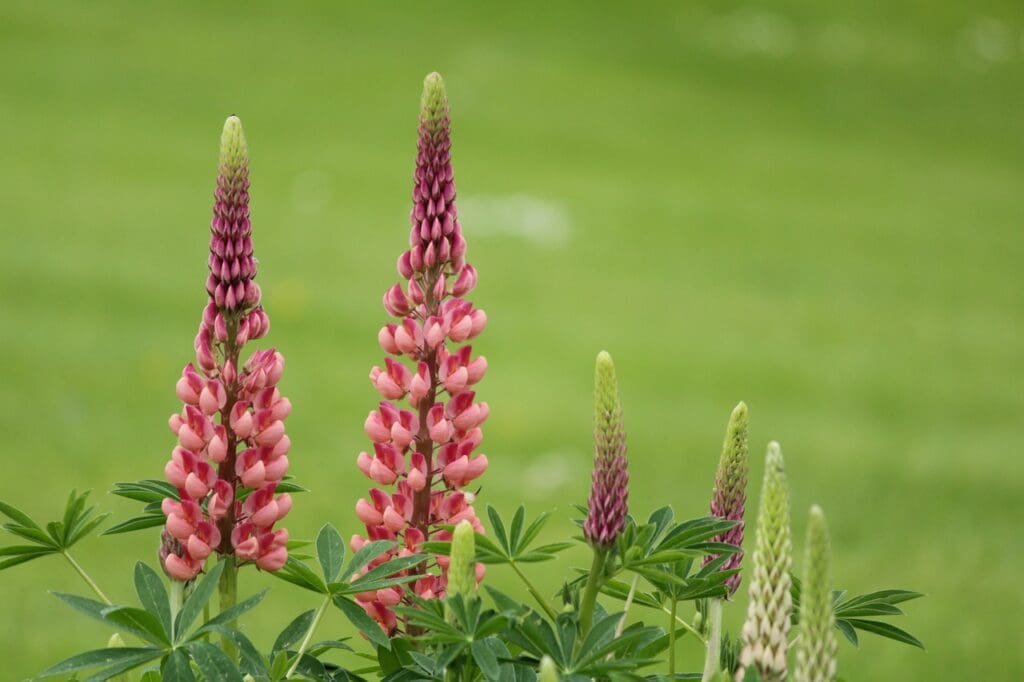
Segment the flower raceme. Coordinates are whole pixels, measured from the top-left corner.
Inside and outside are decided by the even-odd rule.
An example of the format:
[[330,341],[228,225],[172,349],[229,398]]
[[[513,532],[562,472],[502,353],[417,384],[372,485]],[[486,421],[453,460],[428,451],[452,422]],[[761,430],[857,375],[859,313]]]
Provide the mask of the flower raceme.
[[283,424],[292,406],[277,388],[285,364],[282,355],[273,349],[255,351],[241,367],[239,357],[246,342],[264,337],[269,330],[269,320],[261,304],[261,291],[254,279],[256,272],[248,204],[248,151],[239,118],[230,116],[224,124],[211,231],[209,274],[206,284],[208,299],[195,341],[196,362],[185,367],[175,389],[184,407],[170,418],[169,426],[179,440],[164,471],[168,481],[178,489],[180,500],[164,499],[162,509],[167,518],[160,555],[164,569],[173,579],[190,580],[198,574],[210,553],[234,554],[240,562],[252,562],[262,569],[273,571],[282,567],[287,558],[288,530],[272,528],[291,510],[291,495],[274,493],[288,469],[290,443]]
[[[471,345],[459,345],[481,334],[487,322],[486,314],[463,298],[477,285],[477,271],[465,261],[466,245],[457,216],[450,152],[450,124],[443,80],[435,72],[424,80],[411,215],[410,247],[400,257],[396,268],[406,283],[394,285],[383,294],[384,309],[398,321],[383,326],[377,340],[389,357],[370,371],[370,382],[384,400],[367,417],[363,427],[373,447],[357,456],[358,469],[379,486],[393,487],[393,493],[375,487],[356,506],[356,515],[365,526],[366,536],[355,535],[350,542],[354,551],[370,540],[396,540],[400,547],[378,558],[371,567],[397,555],[418,553],[423,542],[451,538],[442,527],[467,521],[477,533],[484,531],[472,506],[474,494],[465,489],[487,470],[487,455],[475,453],[482,440],[481,424],[488,418],[488,404],[476,400],[475,386],[487,372],[486,358],[473,355]],[[407,597],[400,587],[358,595],[362,607],[390,633],[399,626],[391,608]],[[448,558],[439,556],[437,570],[427,570],[408,588],[424,599],[445,596],[448,585]],[[478,581],[483,575],[482,563],[474,569]]]
[[[740,402],[733,410],[729,421],[714,485],[714,490],[710,505],[711,516],[727,520],[736,521],[737,525],[715,538],[716,542],[728,543],[741,548],[744,536],[744,518],[748,469],[748,410],[745,403]],[[729,557],[722,566],[722,570],[730,570],[739,568],[742,560],[742,552],[737,552]],[[729,597],[735,593],[742,577],[737,573],[726,580]],[[717,558],[717,555],[708,555],[705,559],[705,564]]]
[[603,351],[598,355],[595,367],[595,427],[594,436],[595,454],[591,493],[588,502],[588,512],[583,528],[586,539],[592,546],[606,550],[612,546],[624,527],[628,510],[628,476],[626,454],[627,448],[614,365],[611,356]]

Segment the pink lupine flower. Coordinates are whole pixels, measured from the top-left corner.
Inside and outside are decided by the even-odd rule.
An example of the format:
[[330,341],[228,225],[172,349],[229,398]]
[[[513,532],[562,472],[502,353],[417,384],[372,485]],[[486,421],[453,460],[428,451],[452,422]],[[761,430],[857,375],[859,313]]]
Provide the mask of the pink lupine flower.
[[[477,283],[477,271],[465,262],[466,245],[457,216],[450,152],[450,135],[447,100],[440,75],[430,74],[424,84],[411,215],[410,248],[400,256],[397,269],[406,282],[393,285],[383,295],[383,307],[397,321],[384,325],[378,334],[378,344],[390,357],[370,371],[370,382],[384,400],[366,419],[363,428],[374,446],[356,457],[359,469],[377,485],[395,487],[391,495],[376,487],[356,503],[356,515],[366,528],[365,536],[355,535],[350,542],[354,552],[368,540],[389,539],[400,543],[387,557],[417,554],[424,541],[451,538],[441,527],[467,520],[478,533],[484,530],[472,507],[473,494],[464,489],[486,472],[488,457],[475,452],[482,439],[481,425],[489,415],[487,403],[477,402],[474,388],[487,370],[486,360],[461,343],[482,333],[487,315],[464,298]],[[423,598],[444,597],[447,583],[447,560],[439,556],[436,568],[418,568],[421,577],[407,586],[356,595],[361,606],[390,634],[401,626],[392,609],[413,594]],[[395,401],[407,399],[410,410],[403,410]],[[477,571],[478,581],[483,575],[482,564]]]
[[177,580],[191,580],[200,572],[210,553],[233,554],[242,562],[252,562],[263,570],[278,571],[287,559],[287,530],[273,528],[292,508],[291,496],[275,493],[288,468],[290,443],[282,423],[291,411],[291,404],[276,388],[283,372],[284,358],[273,349],[255,351],[239,370],[242,347],[249,341],[263,337],[269,330],[269,319],[261,306],[261,292],[254,280],[256,273],[248,205],[248,154],[240,120],[230,116],[224,126],[213,216],[206,288],[209,297],[195,341],[196,365],[187,364],[176,386],[176,394],[183,404],[182,412],[171,416],[168,423],[179,442],[165,468],[166,479],[178,489],[180,500],[165,499],[162,508],[167,520],[159,558],[167,574]]

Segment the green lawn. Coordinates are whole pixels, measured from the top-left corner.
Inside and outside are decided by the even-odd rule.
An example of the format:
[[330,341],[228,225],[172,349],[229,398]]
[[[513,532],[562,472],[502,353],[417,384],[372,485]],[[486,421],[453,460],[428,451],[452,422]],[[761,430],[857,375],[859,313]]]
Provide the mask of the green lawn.
[[[492,462],[480,498],[509,513],[521,500],[533,511],[556,507],[550,534],[571,532],[571,504],[586,499],[592,362],[602,348],[616,357],[630,442],[633,510],[640,515],[669,502],[685,517],[704,514],[728,410],[741,398],[751,407],[755,483],[766,441],[779,439],[787,456],[798,540],[811,502],[823,504],[832,526],[836,582],[855,591],[905,586],[928,593],[901,622],[929,645],[926,653],[866,637],[859,651],[842,644],[839,669],[848,680],[1024,680],[1021,520],[1024,516],[1022,349],[1024,326],[1024,12],[1019,2],[780,3],[522,4],[486,11],[482,3],[358,9],[331,2],[301,10],[281,2],[214,8],[212,3],[42,3],[7,1],[0,10],[0,372],[0,419],[6,463],[0,496],[42,518],[56,513],[70,487],[92,487],[104,507],[124,519],[134,506],[104,494],[114,481],[159,476],[174,441],[165,424],[204,300],[205,254],[220,125],[228,113],[243,117],[252,150],[255,237],[273,342],[289,360],[282,387],[292,401],[293,473],[309,487],[287,520],[294,537],[311,537],[327,519],[348,535],[358,530],[352,506],[368,485],[355,466],[365,415],[377,401],[365,375],[382,358],[375,336],[386,315],[378,303],[406,241],[419,87],[425,73],[445,74],[453,106],[456,174],[470,255],[482,275],[474,297],[491,321],[478,344],[492,367],[479,391],[492,407],[484,448]],[[50,558],[0,575],[4,678],[21,678],[108,637],[45,592],[84,590],[68,567]],[[156,532],[86,541],[78,554],[110,594],[127,600],[133,561],[155,559]],[[313,601],[274,580],[248,572],[241,590],[274,589],[249,622],[259,643]],[[534,569],[538,582],[553,590],[564,571],[587,560],[581,551]],[[326,620],[323,635],[350,632],[336,612]],[[683,638],[683,661],[697,667],[697,648]],[[495,567],[488,580],[515,589],[508,574]],[[726,625],[738,627],[744,606],[727,610]]]

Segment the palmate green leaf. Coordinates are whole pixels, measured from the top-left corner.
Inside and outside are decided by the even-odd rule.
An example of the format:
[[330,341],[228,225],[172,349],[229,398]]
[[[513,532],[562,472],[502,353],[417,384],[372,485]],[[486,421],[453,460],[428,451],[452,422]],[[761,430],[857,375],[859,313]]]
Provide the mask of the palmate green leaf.
[[305,564],[293,556],[289,556],[283,568],[269,574],[275,577],[303,588],[321,594],[328,594],[328,588],[323,579]]
[[855,628],[861,630],[920,648],[924,651],[925,648],[922,642],[909,633],[902,629],[883,621],[879,621],[854,618],[844,618],[844,620]]
[[[417,554],[404,557],[399,557],[383,563],[375,567],[351,583],[342,593],[362,592],[371,589],[380,589],[384,586],[376,586],[376,584],[400,572],[405,571],[425,561],[429,558],[427,554]],[[404,577],[392,578],[406,583]]]
[[171,652],[163,661],[161,667],[161,679],[165,682],[195,682],[196,678],[193,672],[188,658],[184,651],[178,649]]
[[148,647],[115,647],[92,650],[68,658],[43,671],[36,678],[45,678],[99,667],[132,662],[132,668],[156,659],[163,654],[163,649]]
[[497,510],[493,506],[488,505],[486,511],[491,523],[495,538],[497,543],[504,551],[506,555],[511,556],[514,554],[509,545],[508,538],[504,524]]
[[0,512],[12,520],[15,524],[29,528],[33,528],[38,530],[42,530],[26,513],[7,503],[0,501]]
[[479,667],[480,670],[489,682],[496,682],[500,679],[501,669],[499,665],[497,657],[494,652],[488,644],[486,640],[474,640],[471,645],[471,651],[473,659]]
[[238,619],[242,615],[258,605],[270,590],[264,590],[222,611],[201,625],[192,638],[199,637],[201,633],[211,629],[216,626],[227,626]]
[[[112,515],[108,512],[104,512],[90,519],[88,514],[80,516],[73,524],[68,532],[68,538],[66,543],[66,547],[70,547],[89,535],[93,531],[102,523]],[[91,514],[91,507],[89,511]]]
[[307,631],[315,616],[315,610],[311,609],[300,614],[295,618],[280,632],[273,645],[271,651],[271,657],[273,657],[280,651],[285,651],[294,645],[298,643]]
[[213,567],[195,586],[192,592],[184,602],[177,616],[174,626],[174,640],[179,642],[208,602],[217,588],[219,579],[224,569],[224,562],[218,562]]
[[169,646],[171,643],[169,635],[164,629],[162,624],[158,618],[144,609],[126,606],[111,606],[106,608],[101,612],[104,620],[119,628],[129,630],[141,635],[146,640],[156,645]]
[[146,479],[136,482],[119,482],[114,484],[114,488],[110,493],[126,498],[144,502],[159,502],[166,498],[171,498],[175,500],[180,500],[180,494],[174,486],[165,480],[151,479]]
[[365,543],[361,548],[354,553],[352,558],[338,579],[346,582],[349,578],[383,553],[398,546],[396,542],[388,540],[379,540]]
[[87,598],[68,594],[53,592],[52,594],[70,607],[110,627],[133,635],[145,640],[150,640],[151,636],[147,630],[127,619],[116,621],[110,619],[104,613],[107,609],[112,608],[108,604]]
[[168,595],[162,580],[154,570],[141,561],[136,564],[134,574],[134,585],[141,604],[151,614],[158,620],[165,634],[169,637],[173,629]]
[[60,550],[59,544],[43,530],[37,527],[21,525],[14,523],[0,525],[5,531],[13,534],[40,545],[54,549],[56,551]]
[[166,517],[161,513],[156,514],[148,514],[137,516],[122,522],[113,525],[102,532],[101,535],[111,535],[131,532],[164,525],[166,522]]
[[205,679],[209,681],[214,680],[228,682],[242,682],[242,677],[233,661],[220,649],[207,641],[197,640],[184,644],[185,649]]
[[0,548],[0,557],[9,557],[4,559],[0,559],[0,570],[33,560],[57,552],[54,548],[37,545],[17,545]]
[[390,649],[391,645],[390,639],[381,629],[377,622],[370,617],[363,608],[348,598],[341,596],[335,596],[332,601],[336,607],[342,611],[351,623],[375,645]]
[[[266,661],[250,640],[237,629],[218,624],[213,624],[211,619],[201,629],[202,633],[214,633],[231,639],[235,644],[239,653],[239,661],[238,668],[241,673],[251,675],[257,680],[262,680],[269,677]],[[195,641],[203,635],[198,630],[189,641]]]
[[525,516],[525,508],[521,504],[515,511],[509,530],[509,547],[513,555],[518,553],[520,540],[523,528]]
[[340,572],[344,561],[345,553],[344,541],[339,533],[329,522],[321,528],[316,539],[317,558],[321,566],[325,582],[329,583],[335,580]]

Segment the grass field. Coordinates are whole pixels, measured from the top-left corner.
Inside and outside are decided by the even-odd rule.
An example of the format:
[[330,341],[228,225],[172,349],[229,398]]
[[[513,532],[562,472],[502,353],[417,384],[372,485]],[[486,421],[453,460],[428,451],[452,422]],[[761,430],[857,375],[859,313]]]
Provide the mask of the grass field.
[[[375,333],[386,317],[378,302],[406,240],[420,83],[431,69],[445,74],[453,106],[456,175],[469,254],[482,276],[474,297],[491,321],[477,345],[492,367],[479,392],[491,405],[484,449],[492,460],[480,499],[509,513],[522,500],[532,511],[557,508],[550,532],[570,532],[571,504],[586,499],[592,362],[602,348],[616,357],[630,439],[633,508],[639,515],[668,502],[684,517],[704,514],[726,418],[740,398],[751,406],[755,482],[767,440],[781,440],[789,468],[797,539],[812,501],[823,504],[832,526],[836,582],[855,591],[904,586],[928,593],[900,623],[926,641],[926,653],[871,638],[839,651],[846,680],[1024,680],[1024,541],[1022,338],[1024,331],[1024,10],[1018,2],[758,3],[562,4],[367,6],[185,3],[41,3],[8,1],[0,7],[0,422],[6,455],[0,496],[42,518],[54,516],[70,487],[91,487],[104,508],[125,519],[134,506],[105,494],[114,481],[159,476],[174,441],[165,425],[204,299],[205,254],[220,125],[228,113],[243,117],[252,150],[254,233],[273,342],[289,360],[282,387],[292,401],[293,474],[309,487],[287,520],[294,537],[310,537],[328,519],[347,535],[358,529],[351,509],[368,484],[355,467],[365,415],[377,401],[365,375],[381,359]],[[2,678],[19,679],[108,637],[45,592],[84,590],[68,567],[51,558],[0,574]],[[78,557],[114,597],[128,600],[131,565],[155,557],[156,532],[86,541]],[[252,635],[269,647],[272,627],[314,604],[270,578],[247,573],[241,590],[275,589],[251,620]],[[534,572],[553,591],[563,570],[587,559],[582,550]],[[323,635],[348,633],[341,614],[329,614]],[[697,667],[697,648],[684,640],[683,661]],[[488,579],[513,589],[509,575],[495,568]],[[726,625],[738,628],[743,606],[729,608]]]

